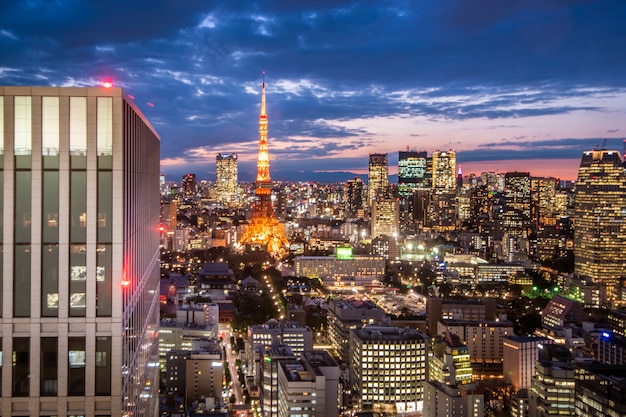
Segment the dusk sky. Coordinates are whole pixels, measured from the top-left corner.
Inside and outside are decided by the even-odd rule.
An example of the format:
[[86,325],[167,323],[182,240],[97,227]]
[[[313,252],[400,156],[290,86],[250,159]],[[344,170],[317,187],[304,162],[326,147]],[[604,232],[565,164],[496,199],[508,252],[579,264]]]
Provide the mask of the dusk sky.
[[215,154],[237,152],[240,160],[240,179],[253,179],[258,149],[258,123],[262,71],[266,72],[267,99],[272,180],[330,178],[321,172],[341,171],[366,173],[369,153],[389,153],[390,173],[396,173],[398,151],[409,149],[433,151],[454,149],[464,174],[492,170],[500,172],[517,170],[575,180],[582,151],[601,146],[606,137],[608,148],[622,151],[626,130],[626,1],[620,0],[409,0],[371,1],[309,0],[251,1],[229,0],[1,0],[0,5],[0,85],[98,86],[105,77],[130,94],[161,136],[162,171],[172,180],[179,180],[184,173],[195,172],[199,179],[215,180]]

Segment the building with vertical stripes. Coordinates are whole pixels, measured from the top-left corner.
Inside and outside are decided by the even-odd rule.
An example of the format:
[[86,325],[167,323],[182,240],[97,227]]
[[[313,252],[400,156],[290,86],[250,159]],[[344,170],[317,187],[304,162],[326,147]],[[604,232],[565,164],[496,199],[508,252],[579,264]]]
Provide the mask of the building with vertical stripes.
[[142,114],[120,88],[46,87],[0,87],[0,294],[0,337],[3,355],[0,412],[1,416],[153,416],[158,386],[159,250],[159,160],[160,138]]

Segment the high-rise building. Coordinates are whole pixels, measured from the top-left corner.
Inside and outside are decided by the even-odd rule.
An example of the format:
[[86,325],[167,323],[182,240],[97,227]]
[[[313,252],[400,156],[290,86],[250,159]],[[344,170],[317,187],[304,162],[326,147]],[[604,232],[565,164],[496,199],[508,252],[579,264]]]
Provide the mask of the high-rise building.
[[606,291],[606,302],[616,298],[619,279],[626,275],[626,215],[624,209],[626,205],[626,176],[619,151],[602,149],[584,152],[581,160],[575,194],[573,219],[574,223],[574,244],[575,272],[578,276],[591,279],[594,283],[602,285]]
[[263,79],[261,109],[259,119],[259,151],[257,165],[257,178],[255,183],[256,187],[255,193],[258,199],[253,209],[252,217],[240,240],[240,245],[248,247],[258,247],[266,250],[274,256],[282,256],[288,248],[289,242],[284,232],[284,225],[278,222],[272,205],[271,196],[273,186],[270,177],[270,164],[268,146],[268,120],[266,110],[266,103],[265,84]]
[[427,161],[428,159],[426,151],[409,151],[403,152],[399,152],[398,171],[399,220],[401,231],[416,232],[419,226],[423,226],[423,222],[419,221],[418,211],[416,204],[415,196],[418,190],[426,190],[429,186],[427,178]]
[[422,412],[423,398],[423,385],[427,378],[428,337],[417,330],[406,328],[375,326],[368,326],[355,329],[350,333],[350,382],[353,390],[359,394],[359,404],[361,408],[397,414]]
[[427,162],[427,155],[426,151],[416,152],[418,151],[399,151],[398,170],[398,193],[402,198],[411,196],[415,190],[421,188],[427,188],[426,180]]
[[188,173],[183,176],[182,183],[182,189],[184,197],[189,198],[194,197],[197,193],[197,187],[196,174]]
[[446,232],[453,231],[456,227],[456,217],[457,213],[456,206],[456,152],[451,150],[449,151],[434,151],[432,159],[432,190],[430,214],[431,216],[431,225],[434,230],[440,232]]
[[436,191],[450,191],[454,192],[456,189],[456,152],[451,150],[449,151],[437,151],[433,152],[432,161],[432,188]]
[[504,211],[502,216],[503,222],[503,233],[515,238],[519,243],[519,239],[527,239],[532,225],[531,220],[531,178],[528,172],[507,172],[505,175],[505,186],[504,190],[505,202]]
[[371,237],[385,236],[397,238],[399,231],[399,205],[398,198],[396,197],[394,188],[388,186],[383,189],[379,189],[371,202],[372,207],[371,222]]
[[4,220],[1,233],[3,258],[0,333],[3,353],[1,415],[151,416],[156,414],[158,380],[159,270],[159,178],[160,138],[147,120],[119,88],[0,87],[0,207]]
[[367,204],[370,205],[378,190],[385,189],[388,185],[388,165],[387,154],[375,154],[369,154],[368,192],[368,200]]
[[364,182],[358,177],[356,177],[352,180],[348,180],[346,183],[346,193],[345,197],[346,205],[346,210],[349,218],[355,218],[359,216],[359,210],[363,210],[363,204]]
[[235,202],[237,199],[238,169],[238,161],[236,153],[219,153],[216,157],[216,192],[218,201],[229,203]]

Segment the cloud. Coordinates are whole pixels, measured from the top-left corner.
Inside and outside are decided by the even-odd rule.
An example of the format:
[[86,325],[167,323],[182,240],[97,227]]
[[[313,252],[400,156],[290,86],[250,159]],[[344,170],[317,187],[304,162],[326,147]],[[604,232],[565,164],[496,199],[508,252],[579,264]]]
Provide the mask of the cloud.
[[612,1],[518,0],[365,1],[347,0],[203,1],[152,0],[93,2],[74,0],[8,0],[0,2],[0,85],[96,85],[106,76],[130,93],[162,137],[161,149],[164,165],[171,171],[179,164],[209,172],[216,152],[238,152],[244,165],[254,172],[258,137],[261,73],[265,69],[272,168],[279,170],[364,169],[369,152],[394,152],[407,146],[423,149],[459,148],[459,159],[528,157],[545,158],[560,152],[574,156],[586,139],[559,139],[551,146],[552,138],[612,136],[625,129],[623,115],[626,110],[626,56],[623,52],[626,41],[626,3]]

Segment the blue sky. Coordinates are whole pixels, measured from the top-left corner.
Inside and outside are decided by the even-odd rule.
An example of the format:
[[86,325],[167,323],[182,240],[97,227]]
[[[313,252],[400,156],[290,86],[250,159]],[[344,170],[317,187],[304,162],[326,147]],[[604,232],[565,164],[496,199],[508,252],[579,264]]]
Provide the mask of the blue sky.
[[526,170],[533,174],[575,178],[581,152],[599,145],[607,138],[607,147],[622,150],[626,126],[626,2],[619,0],[379,0],[375,1],[303,0],[262,1],[160,0],[3,0],[0,4],[0,85],[96,86],[107,77],[130,94],[161,135],[162,170],[173,180],[193,171],[201,178],[213,179],[217,152],[238,152],[242,179],[253,178],[257,153],[261,74],[266,71],[272,179],[332,178],[326,172],[365,172],[369,153],[387,151],[393,173],[399,150],[456,150],[463,172]]

